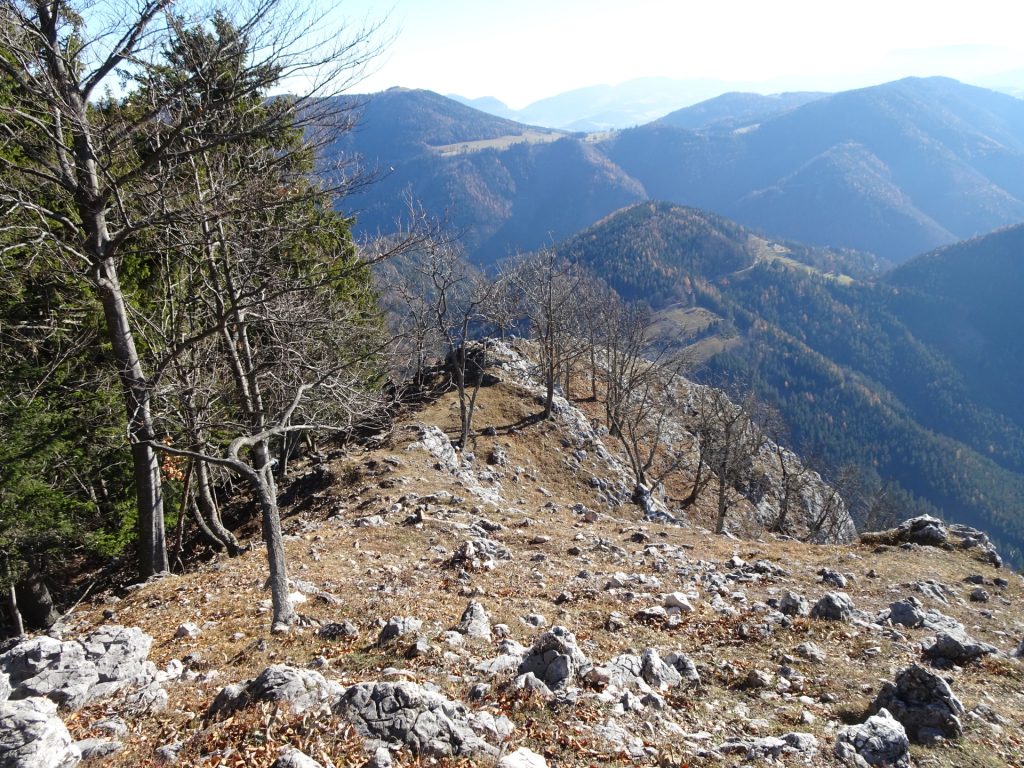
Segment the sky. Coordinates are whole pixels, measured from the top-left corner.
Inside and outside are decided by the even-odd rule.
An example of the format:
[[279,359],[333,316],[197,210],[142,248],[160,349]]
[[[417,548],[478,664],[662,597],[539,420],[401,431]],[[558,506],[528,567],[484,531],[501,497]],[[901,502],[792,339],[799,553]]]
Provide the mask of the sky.
[[1008,0],[698,0],[515,0],[324,0],[331,24],[352,27],[380,23],[379,38],[390,42],[356,90],[370,93],[398,85],[469,97],[494,96],[515,109],[545,97],[584,86],[619,83],[636,78],[712,79],[746,84],[749,90],[842,90],[910,76],[943,75],[986,86],[1024,88],[1024,5]]

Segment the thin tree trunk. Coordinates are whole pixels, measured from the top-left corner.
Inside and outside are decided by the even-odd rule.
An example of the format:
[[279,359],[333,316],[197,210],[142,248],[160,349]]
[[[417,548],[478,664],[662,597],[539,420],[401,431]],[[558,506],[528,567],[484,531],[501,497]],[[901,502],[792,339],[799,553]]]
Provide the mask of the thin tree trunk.
[[263,537],[267,548],[269,575],[267,582],[271,591],[273,609],[272,628],[277,631],[285,630],[295,618],[294,609],[288,599],[288,582],[283,539],[275,486],[272,473],[267,465],[267,450],[264,442],[253,447],[253,454],[256,471],[249,477],[255,483],[261,509]]
[[205,462],[199,461],[196,465],[196,490],[195,494],[196,510],[209,531],[212,538],[226,548],[230,557],[235,557],[241,553],[242,549],[233,533],[224,526],[217,504],[212,492],[209,469]]
[[4,601],[6,606],[6,610],[10,623],[11,637],[19,637],[25,634],[24,625],[17,601],[15,586],[13,582],[9,582],[4,591]]
[[151,421],[149,388],[135,345],[128,314],[113,259],[106,258],[94,268],[94,279],[104,311],[112,351],[118,366],[122,389],[125,398],[138,508],[139,569],[142,576],[146,577],[169,570],[164,519],[163,500],[159,459],[151,444],[155,437]]

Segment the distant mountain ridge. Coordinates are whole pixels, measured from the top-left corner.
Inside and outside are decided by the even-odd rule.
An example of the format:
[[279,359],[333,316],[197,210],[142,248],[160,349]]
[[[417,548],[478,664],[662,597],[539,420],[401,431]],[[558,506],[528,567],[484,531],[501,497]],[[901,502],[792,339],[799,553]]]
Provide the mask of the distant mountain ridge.
[[825,96],[798,93],[767,97],[732,93],[629,130],[580,136],[526,125],[490,115],[430,92],[396,89],[352,100],[363,105],[362,127],[339,142],[334,151],[362,155],[369,166],[387,170],[385,181],[346,201],[357,213],[358,226],[374,231],[392,226],[407,190],[431,212],[446,217],[464,233],[469,254],[482,263],[564,237],[623,206],[644,199],[664,200],[711,210],[777,238],[870,252],[896,262],[932,249],[1024,220],[1024,101],[943,78],[911,79]]
[[[628,298],[644,298],[662,313],[661,334],[687,338],[709,375],[728,374],[751,383],[761,397],[775,404],[792,430],[795,445],[802,455],[818,456],[834,468],[850,462],[894,485],[907,505],[919,503],[959,521],[985,526],[1003,543],[1016,564],[1024,561],[1024,408],[1017,393],[1024,370],[1024,345],[1019,332],[1024,313],[1017,297],[1024,291],[1024,224],[921,256],[878,280],[839,279],[835,274],[852,255],[770,240],[715,214],[671,204],[644,202],[618,211],[555,247],[588,266]],[[701,313],[680,315],[678,307],[694,307]]]

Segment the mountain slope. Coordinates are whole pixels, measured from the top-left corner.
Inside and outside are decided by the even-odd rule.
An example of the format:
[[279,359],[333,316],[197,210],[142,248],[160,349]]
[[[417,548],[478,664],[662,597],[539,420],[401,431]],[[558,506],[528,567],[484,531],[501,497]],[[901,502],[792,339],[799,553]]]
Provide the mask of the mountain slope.
[[[1024,101],[941,78],[907,80],[798,102],[815,94],[784,94],[776,98],[731,94],[644,126],[611,134],[571,135],[504,120],[430,92],[396,89],[346,102],[363,110],[360,128],[338,139],[335,154],[361,155],[367,168],[384,171],[385,179],[341,203],[357,215],[357,227],[365,232],[391,228],[408,192],[436,217],[448,218],[465,232],[470,255],[485,263],[511,250],[528,249],[553,238],[561,238],[635,200],[665,200],[714,211],[774,237],[871,252],[896,262],[943,245],[1024,220]],[[670,123],[674,120],[702,128],[694,131]]]
[[[901,260],[940,244],[968,237],[1024,219],[1024,101],[943,78],[913,79],[823,97],[773,117],[742,133],[691,132],[659,123],[620,133],[605,144],[610,157],[657,197],[715,210],[745,223],[768,228],[773,234],[813,243],[840,245],[875,251],[880,255]],[[852,200],[853,208],[835,207]]]
[[606,213],[647,196],[641,185],[612,163],[595,146],[547,129],[538,129],[488,115],[431,92],[394,89],[368,97],[353,97],[353,103],[361,103],[362,116],[359,129],[340,138],[331,149],[335,156],[358,155],[369,170],[382,169],[379,180],[340,201],[346,211],[355,214],[359,232],[389,232],[406,213],[410,194],[417,204],[464,235],[462,243],[478,262],[490,262],[518,249],[531,249],[578,231]]
[[[761,396],[776,404],[791,428],[799,452],[824,458],[833,467],[852,462],[956,519],[988,528],[1019,562],[1024,543],[1024,415],[1013,387],[1024,375],[1024,356],[1018,336],[1022,310],[1015,297],[1024,291],[1024,228],[1015,228],[914,260],[881,281],[866,282],[824,274],[836,271],[820,250],[769,241],[721,217],[673,205],[642,203],[612,215],[558,246],[563,254],[577,257],[628,297],[646,298],[658,309],[670,310],[677,305],[699,307],[705,314],[700,351],[710,354],[708,373],[727,373],[754,385]],[[661,331],[672,333],[672,322],[665,322]],[[721,340],[708,345],[709,333]]]
[[[237,531],[250,544],[239,557],[190,560],[190,569],[126,587],[93,581],[49,635],[4,645],[0,668],[5,686],[0,702],[5,763],[16,766],[77,765],[87,747],[89,764],[134,768],[168,764],[269,768],[290,765],[487,765],[555,767],[780,764],[825,768],[843,764],[834,753],[877,708],[872,706],[906,669],[956,699],[963,721],[942,713],[947,739],[914,728],[915,708],[890,706],[915,738],[898,740],[891,756],[936,768],[989,768],[1021,764],[1024,668],[1016,657],[1024,581],[995,567],[982,546],[964,547],[975,536],[918,520],[932,545],[910,542],[911,525],[855,544],[813,545],[769,534],[755,540],[712,535],[696,516],[681,523],[645,519],[633,503],[610,504],[602,439],[569,403],[552,422],[532,419],[538,409],[519,363],[492,368],[499,382],[481,389],[479,424],[494,433],[476,435],[475,460],[456,454],[446,436],[456,425],[455,395],[451,391],[399,417],[388,434],[297,462],[283,486],[282,529],[298,621],[288,632],[269,632],[264,554],[256,530]],[[950,658],[952,639],[968,633],[982,659]],[[252,501],[237,495],[231,505],[251,513]],[[904,726],[882,718],[890,732]]]
[[767,95],[739,92],[730,92],[668,114],[658,120],[660,124],[694,131],[707,129],[732,130],[754,126],[762,121],[826,96],[828,94],[815,92],[795,92]]

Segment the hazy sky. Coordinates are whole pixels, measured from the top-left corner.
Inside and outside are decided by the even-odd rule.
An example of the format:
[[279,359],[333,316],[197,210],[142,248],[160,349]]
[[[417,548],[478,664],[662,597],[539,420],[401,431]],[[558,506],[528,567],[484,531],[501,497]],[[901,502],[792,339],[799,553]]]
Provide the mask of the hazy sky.
[[[944,75],[982,84],[1024,87],[1024,7],[1011,0],[769,0],[571,0],[341,0],[331,12],[334,18],[356,23],[384,19],[383,35],[395,38],[375,64],[376,70],[356,90],[369,92],[400,85],[476,97],[490,94],[517,108],[544,97],[586,85],[611,84],[647,76],[765,83],[763,90],[786,88],[837,90],[914,75]],[[993,76],[1016,71],[1016,76],[1003,83]]]

